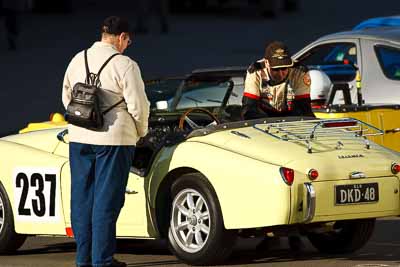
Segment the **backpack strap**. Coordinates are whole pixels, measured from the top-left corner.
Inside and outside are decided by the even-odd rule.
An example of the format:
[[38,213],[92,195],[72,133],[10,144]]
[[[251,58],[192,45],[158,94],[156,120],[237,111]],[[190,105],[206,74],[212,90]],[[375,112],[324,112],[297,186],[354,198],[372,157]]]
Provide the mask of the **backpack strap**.
[[[84,50],[85,63],[86,73],[86,82],[87,84],[98,85],[100,81],[99,78],[102,71],[105,67],[111,60],[114,57],[118,55],[120,55],[120,53],[116,53],[110,56],[103,64],[100,68],[97,74],[90,73],[87,56],[87,50],[88,49]],[[124,98],[122,98],[122,99],[108,108],[104,111],[102,113],[103,115],[107,113],[115,107],[121,103],[124,102]]]
[[100,74],[104,68],[110,61],[112,58],[118,55],[120,55],[120,53],[116,53],[112,55],[104,62],[104,63],[99,70],[97,74],[97,79],[99,79],[100,75]]
[[85,80],[87,84],[98,85],[100,80],[99,81],[100,74],[104,68],[110,61],[111,59],[117,55],[120,55],[120,53],[116,53],[110,56],[103,64],[100,68],[97,74],[94,74],[90,72],[88,64],[87,51],[87,49],[85,49],[84,52],[85,63],[86,73],[86,80]]
[[104,115],[114,108],[115,107],[121,103],[124,102],[124,98],[122,98],[122,99],[108,108],[101,113]]
[[87,49],[85,49],[84,52],[85,67],[86,71],[86,77],[85,82],[86,84],[90,84],[90,72],[88,64],[87,53]]

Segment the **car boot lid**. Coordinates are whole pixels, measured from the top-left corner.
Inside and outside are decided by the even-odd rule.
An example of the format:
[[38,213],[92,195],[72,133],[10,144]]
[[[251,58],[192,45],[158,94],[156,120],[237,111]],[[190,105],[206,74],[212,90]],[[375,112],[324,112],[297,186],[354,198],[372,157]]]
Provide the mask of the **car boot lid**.
[[381,130],[354,119],[319,120],[257,124],[248,127],[228,129],[207,134],[203,131],[204,135],[191,138],[187,141],[207,143],[257,160],[276,165],[288,167],[305,171],[309,168],[318,168],[327,174],[339,172],[341,177],[353,172],[365,172],[367,177],[391,175],[390,166],[392,162],[400,161],[400,156],[372,142],[366,138],[383,134]]

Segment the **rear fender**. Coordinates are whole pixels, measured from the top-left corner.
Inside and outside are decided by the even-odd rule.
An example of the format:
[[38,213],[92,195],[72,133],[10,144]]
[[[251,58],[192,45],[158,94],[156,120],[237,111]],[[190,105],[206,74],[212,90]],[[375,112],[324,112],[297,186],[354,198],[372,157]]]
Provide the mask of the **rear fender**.
[[[164,148],[154,164],[148,180],[148,194],[150,205],[155,208],[157,195],[160,190],[160,185],[166,177],[172,178],[168,174],[175,171],[179,176],[180,170],[187,172],[199,172],[211,183],[217,195],[221,208],[226,229],[238,229],[287,224],[289,220],[290,210],[290,187],[283,182],[279,172],[279,166],[269,164],[204,143],[191,141],[182,143],[176,147]],[[179,177],[173,177],[173,179],[179,179]]]

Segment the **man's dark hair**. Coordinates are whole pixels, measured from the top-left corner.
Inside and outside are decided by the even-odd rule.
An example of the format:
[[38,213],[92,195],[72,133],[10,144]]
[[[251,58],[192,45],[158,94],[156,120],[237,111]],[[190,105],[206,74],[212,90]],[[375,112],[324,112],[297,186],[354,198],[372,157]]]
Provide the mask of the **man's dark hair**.
[[105,33],[113,35],[119,35],[124,32],[130,34],[131,36],[132,32],[128,21],[124,18],[116,16],[111,16],[106,18],[103,22],[101,29],[101,34]]

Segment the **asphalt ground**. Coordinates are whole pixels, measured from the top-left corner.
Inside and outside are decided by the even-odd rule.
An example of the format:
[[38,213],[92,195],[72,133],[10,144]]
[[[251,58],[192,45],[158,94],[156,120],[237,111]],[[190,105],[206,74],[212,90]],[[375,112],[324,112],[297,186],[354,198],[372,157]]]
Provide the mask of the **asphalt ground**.
[[[236,244],[232,255],[223,266],[255,266],[280,267],[400,267],[400,235],[399,218],[389,218],[382,220],[378,220],[372,237],[365,247],[355,253],[343,255],[330,255],[322,254],[315,250],[304,237],[301,251],[295,252],[290,250],[286,239],[282,238],[279,242],[275,242],[268,250],[256,251],[255,248],[260,239],[245,240],[240,238]],[[73,240],[68,238],[36,237],[30,237],[17,253],[11,256],[0,256],[0,267],[61,267],[74,266],[75,246]],[[117,259],[127,262],[129,267],[171,266],[189,266],[180,261],[169,252],[165,241],[141,240],[121,240],[118,244]]]
[[[282,13],[275,19],[266,19],[258,15],[254,5],[250,6],[237,5],[232,8],[205,13],[170,16],[170,33],[161,35],[154,17],[150,22],[150,34],[135,36],[133,45],[125,52],[137,61],[141,67],[144,79],[189,73],[194,69],[207,67],[247,65],[262,56],[265,43],[272,40],[284,40],[294,52],[320,36],[328,33],[350,29],[359,22],[370,17],[395,15],[400,13],[400,6],[397,0],[357,0],[353,1],[341,0],[330,1],[312,0],[300,0],[301,9],[293,13]],[[135,1],[121,0],[113,0],[111,7],[108,1],[89,1],[90,5],[83,1],[72,14],[22,14],[22,31],[17,51],[8,51],[5,37],[4,20],[0,20],[0,114],[2,121],[0,128],[0,136],[14,132],[25,127],[27,123],[47,120],[52,112],[64,112],[61,102],[61,87],[64,73],[68,63],[75,53],[89,46],[99,38],[98,29],[101,22],[105,17],[114,14],[124,15],[134,23]]]

